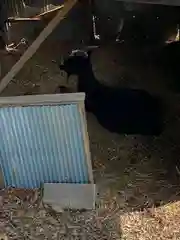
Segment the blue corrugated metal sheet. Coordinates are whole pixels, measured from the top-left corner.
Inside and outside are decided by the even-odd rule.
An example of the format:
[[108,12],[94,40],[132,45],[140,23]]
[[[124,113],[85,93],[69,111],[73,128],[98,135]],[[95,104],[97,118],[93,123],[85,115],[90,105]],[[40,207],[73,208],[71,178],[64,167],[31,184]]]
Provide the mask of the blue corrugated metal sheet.
[[4,177],[6,186],[9,186],[31,188],[39,187],[41,183],[88,183],[89,181],[88,168],[86,158],[83,136],[84,122],[79,111],[78,104],[66,104],[68,105],[50,106],[38,106],[16,107],[6,107],[0,108],[0,162]]

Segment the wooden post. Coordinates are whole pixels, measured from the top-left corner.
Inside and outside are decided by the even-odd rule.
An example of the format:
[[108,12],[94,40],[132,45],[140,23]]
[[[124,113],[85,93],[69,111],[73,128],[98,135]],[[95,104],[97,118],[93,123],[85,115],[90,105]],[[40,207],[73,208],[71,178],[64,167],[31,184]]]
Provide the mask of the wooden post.
[[25,52],[18,61],[0,82],[0,93],[4,90],[9,83],[22,68],[27,61],[31,58],[40,46],[44,41],[50,34],[55,28],[59,23],[60,21],[64,19],[65,15],[70,11],[77,2],[77,0],[67,0],[67,2],[65,2],[64,7],[49,23],[43,30],[40,34],[32,44]]
[[122,0],[117,0],[115,1],[119,1],[123,2],[122,1],[126,3],[136,3],[151,4],[165,5],[172,6],[180,6],[180,1],[178,0],[124,0],[126,1]]

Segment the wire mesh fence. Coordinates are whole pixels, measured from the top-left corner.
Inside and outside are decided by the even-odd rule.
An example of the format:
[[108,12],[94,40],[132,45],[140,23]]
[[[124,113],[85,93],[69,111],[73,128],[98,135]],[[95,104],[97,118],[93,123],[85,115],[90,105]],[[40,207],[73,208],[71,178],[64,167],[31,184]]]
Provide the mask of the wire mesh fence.
[[57,1],[59,0],[1,0],[1,2],[0,4],[5,4],[8,16],[9,17],[28,17],[35,14],[38,14],[49,11],[49,10],[53,9],[53,7],[60,5],[64,2],[63,0]]

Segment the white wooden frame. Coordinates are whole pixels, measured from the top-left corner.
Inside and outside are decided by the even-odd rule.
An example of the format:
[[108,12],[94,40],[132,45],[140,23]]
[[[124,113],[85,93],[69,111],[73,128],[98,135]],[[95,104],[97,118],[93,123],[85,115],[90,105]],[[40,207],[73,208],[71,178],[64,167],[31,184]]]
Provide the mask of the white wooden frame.
[[85,97],[85,93],[67,93],[69,94],[37,95],[22,96],[8,97],[0,97],[0,108],[16,107],[39,106],[52,105],[73,104],[77,104],[78,109],[82,120],[84,122],[84,126],[82,130],[84,146],[84,149],[87,166],[89,182],[86,184],[78,184],[44,183],[44,202],[49,204],[53,204],[58,205],[63,208],[86,209],[95,209],[95,200],[96,198],[92,167],[90,150],[89,143],[89,138],[87,130],[85,111],[84,103]]
[[53,94],[33,95],[18,96],[6,97],[0,97],[0,109],[1,107],[14,106],[26,106],[43,105],[47,105],[45,104],[51,105],[69,104],[76,103],[80,103],[84,102],[85,98],[85,93],[68,93],[64,94]]

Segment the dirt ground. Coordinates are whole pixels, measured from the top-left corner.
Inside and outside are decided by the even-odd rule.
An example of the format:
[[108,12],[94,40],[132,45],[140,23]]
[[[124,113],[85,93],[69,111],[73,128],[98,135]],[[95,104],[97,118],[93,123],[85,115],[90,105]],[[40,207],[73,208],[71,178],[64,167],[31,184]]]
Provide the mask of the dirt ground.
[[[180,239],[179,219],[180,205],[179,199],[180,195],[179,181],[180,171],[178,164],[180,153],[180,137],[179,104],[180,102],[179,95],[174,93],[169,90],[169,84],[170,80],[160,75],[154,66],[141,59],[142,50],[122,45],[108,45],[95,50],[92,55],[92,60],[93,68],[97,78],[104,84],[117,86],[126,86],[145,89],[160,96],[164,104],[164,121],[165,125],[163,133],[158,137],[144,137],[136,135],[121,135],[113,134],[102,128],[92,114],[87,114],[88,131],[90,140],[90,146],[95,180],[97,185],[98,192],[97,203],[97,209],[90,213],[86,213],[86,220],[76,221],[72,224],[78,223],[80,228],[88,230],[88,234],[75,239],[120,239],[124,240],[173,239]],[[54,48],[50,43],[46,42],[39,50],[35,56],[27,63],[18,75],[8,86],[2,95],[6,96],[11,95],[33,94],[54,93],[58,85],[63,84],[67,85],[66,76],[60,72],[56,63],[60,58],[61,54],[70,48],[70,44],[57,43],[57,48]],[[29,233],[26,228],[30,225],[21,222],[17,223],[21,230],[17,230],[9,220],[7,224],[3,225],[10,239],[69,239],[71,235],[61,238],[61,232],[57,226],[62,219],[60,214],[58,219],[51,217],[50,223],[44,224],[37,217],[34,221],[34,215],[30,217],[33,222],[30,226],[34,229],[34,235]],[[75,87],[76,78],[72,78],[68,84],[74,89]],[[47,224],[52,227],[47,231],[43,231]],[[26,215],[25,213],[21,215],[21,219],[25,219]],[[43,212],[43,220],[47,217],[45,212]],[[49,235],[53,230],[55,235]],[[82,217],[81,213],[76,215]],[[15,232],[13,237],[11,231]],[[57,222],[52,224],[52,220]],[[23,235],[29,237],[23,238]],[[42,209],[38,213],[45,210]]]

